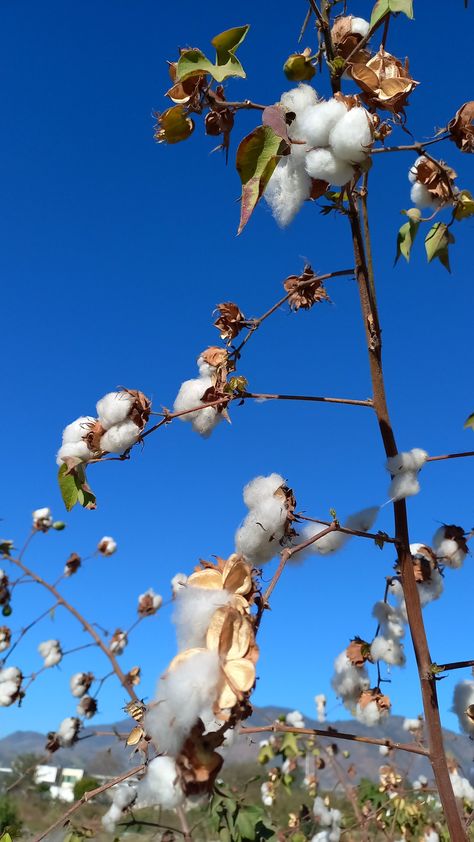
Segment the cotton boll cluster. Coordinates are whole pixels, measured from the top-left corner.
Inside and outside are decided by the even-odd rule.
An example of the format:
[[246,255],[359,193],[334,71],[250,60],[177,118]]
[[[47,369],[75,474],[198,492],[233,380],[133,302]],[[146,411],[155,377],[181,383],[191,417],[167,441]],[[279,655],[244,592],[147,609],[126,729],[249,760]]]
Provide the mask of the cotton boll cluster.
[[419,775],[417,779],[413,782],[412,787],[414,791],[422,791],[427,788],[428,783],[428,779],[423,775]]
[[305,723],[302,714],[297,710],[287,713],[285,719],[285,723],[290,726],[296,728],[305,728]]
[[317,721],[321,723],[326,721],[326,706],[327,700],[325,694],[319,694],[315,696],[315,702],[317,714]]
[[50,640],[39,643],[38,650],[44,661],[44,667],[51,667],[59,664],[62,658],[62,652],[60,642],[57,640]]
[[420,448],[415,448],[408,452],[401,452],[386,460],[386,469],[392,476],[392,481],[388,492],[390,500],[395,501],[411,496],[416,495],[420,489],[418,478],[418,474],[428,458],[428,453]]
[[417,718],[405,718],[403,724],[402,723],[403,730],[407,731],[414,735],[418,736],[422,734],[423,728],[423,719],[419,717]]
[[79,672],[73,675],[70,680],[70,687],[72,695],[77,698],[82,697],[89,689],[95,677],[90,673]]
[[[215,383],[214,377],[217,367],[210,364],[206,359],[206,353],[198,358],[199,377],[183,382],[175,399],[173,408],[175,413],[187,413],[180,416],[180,420],[191,423],[193,429],[204,438],[208,438],[223,416],[214,406],[207,406],[202,399],[204,395]],[[187,411],[198,407],[205,407],[191,412]]]
[[138,612],[140,616],[150,616],[156,613],[160,608],[163,602],[163,599],[161,595],[155,593],[153,589],[149,588],[145,593],[139,595],[138,602]]
[[337,809],[328,807],[322,798],[319,795],[315,800],[313,806],[313,813],[318,822],[327,830],[318,833],[313,839],[322,842],[325,840],[328,842],[339,842],[341,834],[341,829],[342,813]]
[[220,675],[220,661],[217,653],[204,650],[195,653],[185,659],[160,679],[154,705],[145,714],[145,726],[148,733],[156,744],[159,750],[174,755],[178,753],[185,739],[204,711],[209,716],[209,711],[216,696]]
[[56,733],[59,742],[62,747],[70,747],[77,739],[81,724],[79,719],[75,717],[66,717],[61,723]]
[[2,652],[9,648],[11,641],[11,632],[10,628],[6,626],[2,626],[0,629],[0,652]]
[[128,642],[127,634],[119,629],[117,629],[114,633],[111,639],[109,648],[112,653],[116,655],[121,655],[127,646]]
[[16,667],[8,667],[0,670],[0,706],[9,706],[22,697],[21,684],[23,677],[21,671]]
[[45,507],[37,510],[33,511],[32,515],[33,519],[33,528],[38,531],[46,532],[52,527],[53,521],[50,508]]
[[104,536],[99,542],[97,548],[98,552],[103,555],[107,557],[115,553],[117,549],[117,544],[113,538],[109,536]]
[[396,666],[403,666],[406,661],[403,646],[398,640],[391,638],[387,638],[381,635],[374,637],[370,650],[373,662],[382,661],[389,665]]
[[137,797],[137,787],[125,782],[114,786],[110,791],[112,798],[112,803],[109,809],[102,818],[102,825],[106,831],[112,833],[115,829],[116,825],[121,819],[124,812],[133,804]]
[[81,416],[65,427],[62,437],[62,445],[57,454],[57,464],[61,465],[69,459],[74,459],[85,463],[106,453],[121,453],[129,449],[137,442],[150,414],[151,402],[143,393],[137,390],[121,389],[123,390],[108,393],[98,401],[96,407],[97,417]]
[[92,696],[84,695],[81,699],[76,708],[78,715],[88,719],[92,718],[96,713],[98,708],[96,700]]
[[207,632],[212,617],[217,609],[229,603],[233,596],[226,590],[210,590],[206,588],[194,587],[180,587],[175,599],[176,605],[173,621],[176,627],[178,647],[178,651],[204,646]]
[[379,752],[381,756],[387,756],[390,754],[391,750],[390,746],[384,745],[380,745],[379,748]]
[[278,474],[274,473],[268,476],[259,476],[245,486],[243,496],[249,511],[242,525],[237,531],[235,537],[236,551],[254,565],[258,566],[267,563],[280,551],[285,534],[289,512],[287,497],[285,493],[285,480]]
[[[301,84],[281,96],[280,104],[290,117],[288,136],[292,142],[290,154],[281,159],[268,184],[264,195],[278,223],[282,226],[288,225],[306,200],[310,198],[312,189],[312,179],[342,187],[354,177],[354,164],[362,164],[367,160],[373,136],[372,118],[364,108],[356,106],[350,109],[341,99],[318,100],[316,92],[310,85]],[[359,19],[353,19],[357,29]]]
[[[340,531],[333,531],[327,533],[300,552],[295,554],[290,560],[290,563],[298,564],[302,562],[309,554],[326,555],[336,552],[344,547],[346,543],[350,540],[351,535]],[[369,507],[358,512],[348,516],[342,527],[352,530],[366,532],[374,525],[380,507]],[[327,529],[327,526],[316,523],[307,523],[301,531],[301,544],[322,533]]]
[[380,627],[378,635],[374,638],[370,649],[372,660],[376,662],[383,661],[388,665],[401,666],[405,665],[405,654],[400,639],[404,636],[405,630],[405,620],[402,611],[398,608],[392,606],[385,602],[377,602],[374,606],[372,614],[378,621]]
[[382,709],[375,700],[365,705],[358,702],[354,711],[354,716],[360,723],[370,727],[374,727],[380,723],[384,717],[388,716],[388,710]]
[[369,688],[370,682],[365,666],[357,667],[352,664],[347,655],[347,651],[345,650],[339,654],[334,663],[334,673],[331,680],[331,684],[337,696],[340,697],[345,707],[350,710],[356,705],[361,693]]
[[464,532],[461,527],[454,525],[442,525],[435,533],[433,537],[432,544],[434,551],[439,562],[449,567],[456,569],[462,566],[468,552],[467,544]]
[[467,778],[460,775],[458,769],[454,769],[450,774],[451,783],[453,787],[454,795],[459,798],[468,803],[469,807],[474,807],[474,789]]
[[181,785],[177,765],[171,757],[155,757],[148,765],[145,777],[139,783],[137,789],[137,796],[140,803],[144,806],[160,806],[164,809],[173,809],[180,806],[186,800]]
[[454,688],[453,705],[452,710],[457,716],[459,721],[459,725],[462,731],[472,737],[474,737],[474,680],[467,679],[458,683]]

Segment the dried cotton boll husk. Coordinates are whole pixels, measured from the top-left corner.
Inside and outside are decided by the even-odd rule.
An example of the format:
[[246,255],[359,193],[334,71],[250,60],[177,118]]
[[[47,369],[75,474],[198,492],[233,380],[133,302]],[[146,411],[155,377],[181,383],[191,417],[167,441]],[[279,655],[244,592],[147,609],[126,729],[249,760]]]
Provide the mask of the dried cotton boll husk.
[[139,803],[148,806],[159,806],[165,809],[174,809],[182,804],[185,798],[180,782],[178,770],[174,759],[170,757],[155,757],[147,766],[145,777],[138,783],[137,794]]
[[109,428],[100,439],[100,447],[103,452],[120,453],[128,449],[136,443],[140,435],[141,431],[139,427],[131,420],[125,420]]
[[76,458],[83,462],[88,462],[94,457],[94,453],[89,448],[86,442],[82,440],[74,442],[69,442],[62,445],[57,452],[56,462],[59,467],[67,458]]
[[156,697],[146,714],[144,720],[146,730],[156,744],[158,750],[176,755],[192,728],[200,717],[201,712],[208,709],[216,699],[221,670],[219,653],[198,649],[190,649],[177,656],[159,682]]
[[324,181],[335,186],[342,186],[348,183],[352,178],[354,174],[354,168],[347,162],[337,157],[331,149],[322,149],[311,150],[306,157],[306,168],[307,172],[312,178]]
[[299,127],[301,131],[302,138],[311,147],[325,147],[329,145],[329,136],[331,131],[339,120],[347,113],[347,109],[344,103],[333,98],[325,102],[321,102],[305,110],[299,120]]
[[63,444],[75,443],[81,441],[95,423],[96,419],[90,416],[82,416],[69,424],[63,429],[62,440]]
[[371,657],[374,662],[382,661],[389,665],[398,666],[403,666],[406,660],[402,645],[398,640],[379,635],[373,641],[370,648]]
[[329,144],[334,154],[344,162],[362,163],[370,152],[370,146],[373,140],[372,131],[372,123],[368,113],[363,107],[353,107],[336,123],[329,136]]
[[281,159],[274,171],[265,190],[264,196],[277,223],[282,227],[286,227],[293,219],[302,206],[305,200],[309,199],[311,192],[311,180],[305,170],[303,158],[296,160],[290,155]]
[[461,567],[467,554],[468,550],[466,540],[462,528],[454,525],[443,525],[435,532],[432,542],[437,558],[441,563],[454,569]]
[[456,684],[454,689],[452,710],[458,718],[460,729],[465,733],[472,737],[474,736],[474,681],[466,679]]
[[82,697],[88,690],[92,683],[93,679],[92,673],[79,672],[73,675],[70,680],[70,687],[72,695],[77,698]]
[[111,392],[107,394],[97,402],[96,406],[99,422],[105,430],[126,420],[131,410],[134,400],[133,396],[124,391]]
[[422,155],[417,158],[412,166],[409,170],[408,174],[408,178],[411,184],[414,184],[417,180],[417,169],[418,165],[426,160],[425,156]]
[[418,494],[420,490],[420,485],[417,476],[417,472],[409,471],[403,471],[403,472],[394,476],[389,488],[388,493],[390,500],[396,501]]
[[224,589],[218,590],[196,587],[183,587],[177,594],[175,602],[176,607],[173,619],[176,629],[179,652],[188,649],[205,646],[206,635],[212,616],[218,608],[228,604],[232,599],[232,595]]

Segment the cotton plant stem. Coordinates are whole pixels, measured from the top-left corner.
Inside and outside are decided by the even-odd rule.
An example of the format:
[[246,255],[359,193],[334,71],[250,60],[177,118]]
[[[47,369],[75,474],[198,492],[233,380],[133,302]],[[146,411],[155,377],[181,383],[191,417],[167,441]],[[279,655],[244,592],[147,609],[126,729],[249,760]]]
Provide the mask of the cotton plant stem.
[[260,393],[256,393],[244,392],[240,397],[245,399],[247,398],[259,400],[282,400],[297,401],[318,402],[336,404],[341,404],[353,406],[360,406],[373,408],[373,401],[370,399],[356,399],[318,396],[296,395]]
[[416,142],[412,144],[384,147],[376,147],[371,149],[371,154],[387,153],[396,152],[413,151],[419,154],[423,154],[425,147],[441,142],[449,138],[449,133],[447,133],[425,141]]
[[133,768],[93,790],[88,791],[51,825],[46,829],[32,839],[31,842],[40,842],[48,836],[53,831],[66,824],[71,816],[86,803],[117,784],[145,770],[145,763]]
[[28,632],[32,628],[39,622],[47,616],[58,606],[58,602],[56,602],[42,613],[42,614],[23,628],[21,630],[16,640],[11,646],[3,659],[1,657],[0,659],[4,665],[15,649],[23,638]]
[[264,733],[268,732],[275,733],[296,733],[305,736],[313,736],[324,737],[333,740],[341,740],[364,743],[378,746],[383,745],[389,748],[429,757],[429,751],[415,743],[401,743],[393,741],[387,738],[373,738],[340,731],[333,729],[327,729],[295,728],[276,722],[269,725],[241,727],[239,733],[245,735]]
[[[394,502],[395,534],[398,541],[397,552],[409,626],[418,669],[429,745],[429,756],[451,838],[457,842],[467,842],[466,830],[458,809],[450,779],[444,749],[435,678],[431,670],[432,661],[426,635],[410,549],[406,504],[404,499]],[[394,456],[398,451],[387,404],[382,363],[382,347],[378,316],[370,291],[375,282],[369,275],[359,214],[353,196],[349,191],[349,217],[359,293],[367,345],[375,411],[383,444],[387,457]]]
[[[365,538],[372,540],[382,540],[386,543],[397,544],[397,539],[384,534],[383,535],[379,534],[355,530],[344,527],[339,524],[335,528],[335,530],[344,534]],[[299,514],[297,516],[299,520],[317,523],[328,526],[332,524],[327,521]]]
[[441,672],[467,668],[474,667],[474,659],[469,660],[446,663],[441,665],[434,663],[431,668],[433,673],[437,674]]
[[72,614],[89,634],[110,662],[113,670],[121,684],[132,700],[137,700],[138,698],[132,686],[128,683],[125,675],[121,669],[114,654],[110,650],[97,632],[93,627],[74,606],[67,601],[57,590],[56,588],[40,576],[25,566],[24,562],[7,554],[6,558],[22,570],[39,584],[47,590],[55,597],[57,604],[61,605]]
[[470,457],[474,456],[474,451],[469,451],[465,452],[461,452],[434,456],[429,456],[426,461],[429,462],[443,461],[444,460],[460,458]]

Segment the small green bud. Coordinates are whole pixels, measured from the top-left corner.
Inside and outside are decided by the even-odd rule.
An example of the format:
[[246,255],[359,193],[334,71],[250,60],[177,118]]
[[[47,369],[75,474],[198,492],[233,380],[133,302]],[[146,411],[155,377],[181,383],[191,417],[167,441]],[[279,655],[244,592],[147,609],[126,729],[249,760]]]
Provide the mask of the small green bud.
[[54,521],[51,527],[57,531],[61,531],[65,529],[66,528],[66,524],[64,522],[60,521]]
[[309,57],[305,53],[301,54],[291,54],[283,66],[283,70],[288,80],[296,82],[311,80],[315,74],[315,68],[309,59]]
[[2,615],[6,617],[10,616],[12,613],[12,609],[10,604],[7,604],[3,606],[2,611]]

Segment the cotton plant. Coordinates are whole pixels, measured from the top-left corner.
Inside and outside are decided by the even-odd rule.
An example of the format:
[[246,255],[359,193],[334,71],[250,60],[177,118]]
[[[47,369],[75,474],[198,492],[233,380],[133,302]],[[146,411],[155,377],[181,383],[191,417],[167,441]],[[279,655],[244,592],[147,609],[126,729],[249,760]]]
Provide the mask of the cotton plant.
[[79,698],[86,694],[95,678],[92,673],[79,672],[72,675],[70,679],[70,689],[73,696]]
[[[342,549],[350,540],[352,536],[349,532],[335,530],[324,535],[290,559],[290,563],[299,564],[312,555],[329,555]],[[369,531],[376,521],[379,511],[379,506],[371,506],[348,516],[342,525],[344,529],[365,532]],[[300,531],[300,544],[316,537],[327,530],[327,526],[312,522],[304,525]]]
[[0,670],[0,706],[7,707],[18,701],[20,702],[23,694],[21,688],[23,677],[20,669],[16,667],[5,667]]
[[104,536],[99,542],[97,548],[98,552],[102,555],[107,557],[112,555],[116,552],[117,548],[117,544],[115,540],[110,536]]
[[154,615],[159,610],[163,603],[163,598],[160,594],[156,594],[152,587],[138,596],[138,614],[142,617]]
[[63,656],[60,641],[52,639],[39,643],[38,650],[44,661],[44,667],[47,668],[58,665],[61,661]]
[[175,399],[173,409],[175,413],[183,413],[179,415],[181,421],[191,423],[192,429],[204,438],[208,438],[219,423],[225,416],[219,406],[206,406],[207,401],[203,400],[207,393],[215,387],[218,382],[220,373],[228,358],[227,350],[215,347],[210,347],[199,356],[197,361],[199,376],[183,382]]
[[394,456],[387,459],[386,464],[386,469],[391,474],[392,479],[388,492],[390,501],[397,501],[417,494],[420,490],[418,475],[421,469],[428,459],[428,453],[422,449],[415,448],[410,451],[398,453]]
[[285,479],[279,474],[273,473],[267,476],[258,476],[245,486],[243,494],[244,502],[248,509],[248,513],[235,535],[235,544],[237,552],[241,554],[253,565],[258,566],[268,563],[293,536],[293,530],[291,526],[291,520],[294,508],[294,502],[291,491],[286,484]]

